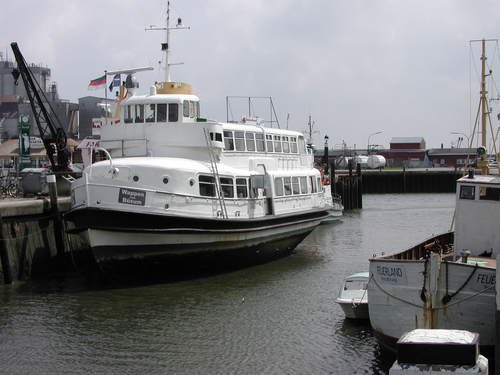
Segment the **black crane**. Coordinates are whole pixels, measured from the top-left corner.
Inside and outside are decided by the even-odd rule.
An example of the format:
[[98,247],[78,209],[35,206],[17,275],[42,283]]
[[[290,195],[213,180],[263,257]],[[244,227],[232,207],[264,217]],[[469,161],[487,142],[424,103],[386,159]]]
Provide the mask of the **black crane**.
[[16,42],[12,42],[11,45],[17,64],[17,68],[13,69],[12,73],[16,86],[20,76],[22,78],[34,117],[43,143],[50,161],[53,172],[70,172],[69,166],[70,162],[69,153],[67,149],[67,138],[63,127],[60,121],[45,94],[45,90],[41,88],[22,55]]

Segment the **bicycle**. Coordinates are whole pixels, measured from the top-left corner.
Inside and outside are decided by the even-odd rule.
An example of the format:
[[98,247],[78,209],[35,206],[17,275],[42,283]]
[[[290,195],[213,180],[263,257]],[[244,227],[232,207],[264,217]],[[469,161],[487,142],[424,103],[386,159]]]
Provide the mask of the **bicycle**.
[[19,183],[17,178],[15,177],[11,177],[7,175],[8,176],[4,176],[0,177],[0,197],[1,199],[8,198],[16,198],[19,193]]

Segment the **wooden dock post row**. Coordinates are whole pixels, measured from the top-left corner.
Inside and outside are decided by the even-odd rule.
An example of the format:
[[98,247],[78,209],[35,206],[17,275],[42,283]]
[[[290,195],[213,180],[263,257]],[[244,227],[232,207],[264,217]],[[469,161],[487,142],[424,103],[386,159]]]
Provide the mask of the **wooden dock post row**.
[[337,194],[341,196],[343,205],[345,210],[362,208],[362,194],[383,194],[406,193],[451,193],[455,192],[456,186],[456,180],[463,176],[463,170],[457,169],[440,169],[436,168],[409,170],[404,169],[400,170],[364,170],[362,174],[359,164],[355,167],[357,172],[353,173],[353,165],[349,164],[349,169],[336,174],[334,164],[330,166],[332,179],[332,194]]
[[404,168],[401,170],[366,170],[363,174],[363,193],[369,194],[378,193],[386,194],[389,193],[448,193],[455,192],[456,184],[456,180],[464,175],[462,170],[448,169],[437,169],[431,168],[427,169],[407,170]]
[[353,174],[353,164],[349,162],[348,174],[340,174],[336,176],[334,164],[331,165],[332,185],[332,194],[337,194],[341,196],[344,210],[359,209],[363,207],[362,200],[363,182],[361,174],[361,169],[359,164],[357,165],[355,174]]

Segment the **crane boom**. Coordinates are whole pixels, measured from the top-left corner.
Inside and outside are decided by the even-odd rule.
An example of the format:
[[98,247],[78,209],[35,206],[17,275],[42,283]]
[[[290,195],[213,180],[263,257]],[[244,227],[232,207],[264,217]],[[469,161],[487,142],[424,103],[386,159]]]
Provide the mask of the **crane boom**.
[[63,127],[53,108],[45,95],[45,90],[41,88],[22,55],[16,42],[12,42],[11,46],[16,60],[17,66],[12,72],[16,85],[20,76],[22,78],[35,120],[38,129],[53,171],[58,172],[65,172],[70,171],[69,164],[69,153],[67,149],[67,138]]

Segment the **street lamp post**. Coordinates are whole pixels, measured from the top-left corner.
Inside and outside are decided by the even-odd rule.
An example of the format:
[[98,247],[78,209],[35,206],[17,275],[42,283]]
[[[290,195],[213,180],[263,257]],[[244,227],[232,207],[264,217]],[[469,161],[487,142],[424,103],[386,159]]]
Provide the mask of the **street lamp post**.
[[467,148],[471,148],[470,137],[463,133],[459,132],[451,132],[450,134],[460,135],[464,136],[467,140],[468,144],[467,142]]
[[367,155],[369,155],[370,151],[370,138],[375,135],[382,133],[384,131],[378,131],[373,133],[368,136],[367,147]]
[[329,138],[328,135],[325,135],[324,138],[324,154],[323,158],[324,164],[324,171],[325,175],[328,175],[329,173],[329,167],[328,142]]
[[467,140],[467,153],[466,162],[464,168],[466,168],[468,167],[470,163],[469,162],[470,158],[469,151],[472,145],[471,142],[470,137],[465,134],[461,132],[450,132],[450,134],[460,135],[466,138]]

